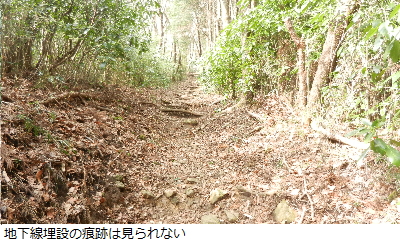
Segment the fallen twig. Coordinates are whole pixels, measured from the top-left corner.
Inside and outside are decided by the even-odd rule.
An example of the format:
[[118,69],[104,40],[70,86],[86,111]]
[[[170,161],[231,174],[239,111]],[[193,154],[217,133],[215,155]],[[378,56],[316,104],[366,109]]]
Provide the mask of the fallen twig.
[[198,113],[182,109],[161,109],[162,112],[170,112],[183,113],[188,115],[197,116],[203,116],[203,114]]
[[46,106],[55,102],[57,102],[63,99],[76,98],[81,98],[90,99],[94,98],[90,95],[82,93],[77,93],[73,92],[71,93],[65,93],[61,95],[54,97],[51,98],[47,100],[40,102],[41,105],[42,103],[45,107]]
[[115,112],[117,112],[113,110],[105,107],[99,106],[95,106],[96,108],[103,111]]
[[251,111],[247,111],[248,115],[253,118],[260,122],[265,122],[266,120],[265,118],[258,114],[250,112]]
[[150,102],[138,102],[138,104],[143,105],[152,105],[158,107],[158,105],[154,103]]
[[258,126],[254,128],[249,134],[251,134],[261,131],[264,127],[265,126]]
[[317,125],[316,123],[312,122],[311,124],[311,128],[316,131],[324,135],[328,138],[334,141],[336,141],[344,144],[349,145],[353,147],[361,149],[365,149],[369,147],[369,144],[357,141],[357,140],[347,138],[337,134],[333,133],[330,131],[322,128]]
[[311,208],[311,218],[314,222],[314,209],[313,202],[309,194],[308,195],[307,185],[305,177],[303,179],[304,186],[303,193],[305,193],[308,198]]
[[302,224],[305,214],[307,210],[306,206],[303,205],[302,208],[302,213],[299,220],[298,224]]

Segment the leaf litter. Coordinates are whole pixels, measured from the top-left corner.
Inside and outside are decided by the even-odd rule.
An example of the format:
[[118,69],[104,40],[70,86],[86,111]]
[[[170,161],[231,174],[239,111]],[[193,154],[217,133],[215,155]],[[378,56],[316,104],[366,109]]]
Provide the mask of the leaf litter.
[[[272,94],[259,97],[249,106],[227,109],[235,104],[219,95],[207,93],[197,84],[193,77],[165,89],[142,88],[114,85],[84,85],[67,89],[53,88],[37,88],[27,80],[7,80],[2,93],[9,98],[2,102],[1,133],[1,214],[2,223],[179,223],[201,223],[204,216],[211,214],[222,223],[274,223],[273,212],[280,202],[284,199],[298,215],[294,223],[400,223],[398,204],[393,202],[398,195],[388,198],[396,189],[394,178],[400,174],[397,168],[388,169],[370,156],[360,165],[356,165],[358,151],[347,146],[332,142],[300,124],[300,115],[285,98]],[[210,204],[210,195],[214,189],[225,195]]]

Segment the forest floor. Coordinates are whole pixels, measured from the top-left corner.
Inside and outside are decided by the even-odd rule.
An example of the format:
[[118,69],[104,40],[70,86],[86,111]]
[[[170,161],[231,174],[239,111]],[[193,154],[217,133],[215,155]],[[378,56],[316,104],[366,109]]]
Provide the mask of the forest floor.
[[[330,140],[314,131],[301,125],[299,114],[286,99],[273,94],[257,97],[252,105],[230,108],[235,105],[221,96],[204,92],[193,77],[165,89],[147,88],[133,88],[115,85],[64,85],[60,87],[38,86],[26,80],[4,79],[1,119],[1,201],[0,205],[1,223],[161,223],[166,224],[185,223],[305,223],[400,223],[400,210],[396,190],[400,172],[398,168],[389,168],[370,153],[361,165],[355,164],[362,151]],[[352,129],[332,124],[340,134],[345,134]],[[283,219],[277,215],[277,206],[287,217]]]

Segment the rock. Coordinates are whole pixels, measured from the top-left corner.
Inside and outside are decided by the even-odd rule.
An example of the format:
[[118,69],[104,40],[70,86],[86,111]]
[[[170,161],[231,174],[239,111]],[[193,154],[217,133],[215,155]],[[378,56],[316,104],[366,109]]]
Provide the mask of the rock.
[[227,196],[228,192],[220,189],[218,188],[216,189],[212,191],[211,191],[210,195],[210,199],[209,200],[211,204],[215,204],[217,202],[221,200]]
[[297,213],[294,209],[289,206],[286,200],[282,200],[277,206],[273,213],[273,217],[276,222],[281,223],[291,223],[295,221],[297,214]]
[[143,198],[148,199],[154,199],[155,197],[155,195],[151,192],[147,190],[143,190],[141,191]]
[[201,182],[197,179],[195,178],[188,178],[187,181],[188,184],[197,184]]
[[194,119],[188,119],[184,121],[183,122],[183,123],[189,125],[193,126],[197,126],[198,125],[198,121]]
[[186,195],[189,197],[193,197],[195,195],[195,191],[193,189],[190,189],[186,190]]
[[119,189],[123,191],[124,188],[125,190],[125,184],[124,183],[120,181],[116,181],[115,184],[115,186],[119,188]]
[[177,196],[172,197],[170,198],[170,202],[175,205],[177,205],[180,201]]
[[201,217],[201,224],[220,224],[220,221],[216,215],[215,215],[209,214],[211,215],[205,215]]
[[225,213],[227,217],[229,222],[232,223],[234,223],[238,221],[239,217],[239,213],[232,210],[226,210]]
[[7,212],[7,207],[5,206],[1,206],[0,209],[0,215],[4,215],[1,217],[5,217],[5,216]]
[[170,198],[174,197],[177,193],[177,192],[176,190],[168,189],[164,191],[164,195],[168,198]]
[[241,186],[238,186],[236,187],[239,193],[240,194],[245,196],[250,197],[252,193],[251,190],[245,187]]

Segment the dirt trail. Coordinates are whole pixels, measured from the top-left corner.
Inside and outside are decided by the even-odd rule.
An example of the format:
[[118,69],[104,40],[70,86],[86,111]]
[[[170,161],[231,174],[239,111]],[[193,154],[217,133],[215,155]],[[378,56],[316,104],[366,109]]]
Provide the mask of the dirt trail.
[[[256,104],[227,111],[233,104],[219,96],[205,93],[192,77],[167,89],[134,89],[118,86],[79,88],[80,94],[65,96],[64,91],[33,89],[29,82],[6,84],[4,92],[12,102],[3,103],[2,146],[3,171],[2,192],[3,223],[201,223],[204,215],[215,215],[221,223],[275,223],[273,212],[281,201],[285,199],[297,215],[294,223],[346,223],[399,222],[400,217],[395,205],[389,205],[388,197],[396,186],[387,183],[393,173],[381,168],[370,159],[363,165],[357,166],[354,161],[361,152],[344,145],[332,142],[316,133],[300,126],[298,115],[287,102],[275,95],[256,99]],[[213,205],[210,201],[210,192],[219,188],[227,194]],[[60,98],[46,102],[36,102],[42,99],[48,100],[49,92]],[[34,126],[41,128],[35,132]]]

